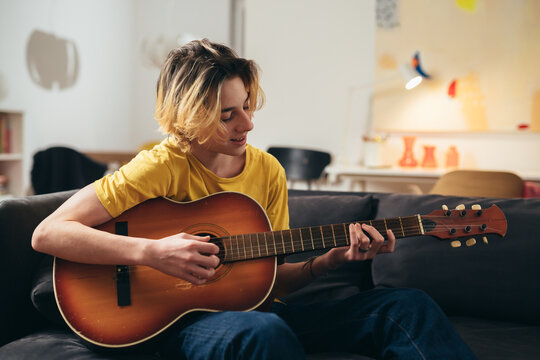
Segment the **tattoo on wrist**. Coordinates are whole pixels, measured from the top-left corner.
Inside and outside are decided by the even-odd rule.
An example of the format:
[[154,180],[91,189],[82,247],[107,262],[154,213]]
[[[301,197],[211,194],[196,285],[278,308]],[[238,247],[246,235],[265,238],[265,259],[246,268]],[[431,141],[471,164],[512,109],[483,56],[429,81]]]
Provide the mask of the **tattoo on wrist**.
[[312,278],[312,279],[316,279],[318,277],[313,271],[313,263],[317,256],[313,256],[313,257],[308,258],[301,268],[305,269],[307,267],[309,271]]

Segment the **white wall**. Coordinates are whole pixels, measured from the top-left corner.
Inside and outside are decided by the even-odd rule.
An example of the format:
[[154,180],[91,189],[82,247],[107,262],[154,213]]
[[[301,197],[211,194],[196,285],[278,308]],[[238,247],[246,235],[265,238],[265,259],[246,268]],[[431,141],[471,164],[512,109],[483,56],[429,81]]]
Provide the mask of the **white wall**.
[[[54,145],[70,146],[81,150],[106,151],[113,150],[134,151],[140,144],[160,137],[154,116],[155,85],[160,69],[144,66],[139,54],[142,38],[154,38],[160,35],[170,38],[189,32],[200,37],[207,37],[220,42],[228,42],[230,29],[229,10],[230,0],[206,0],[202,1],[178,0],[145,1],[141,0],[0,0],[0,78],[1,84],[0,109],[15,110],[24,112],[24,128],[25,174],[30,173],[31,157],[37,150]],[[26,67],[26,47],[29,36],[37,29],[74,41],[77,47],[79,56],[79,74],[76,84],[71,88],[47,90],[32,82]],[[28,175],[25,181],[25,189],[28,184]]]
[[[374,30],[375,18],[374,1],[338,0],[277,0],[273,1],[259,0],[246,0],[245,39],[245,56],[256,60],[262,69],[262,85],[267,97],[267,104],[255,117],[255,130],[249,142],[265,150],[269,145],[291,145],[328,150],[335,155],[346,153],[350,161],[357,161],[361,153],[361,137],[364,133],[368,94],[367,87],[350,94],[349,89],[360,84],[368,84],[373,81],[374,63]],[[350,117],[358,120],[347,125],[347,114],[349,95],[353,97],[353,105]]]

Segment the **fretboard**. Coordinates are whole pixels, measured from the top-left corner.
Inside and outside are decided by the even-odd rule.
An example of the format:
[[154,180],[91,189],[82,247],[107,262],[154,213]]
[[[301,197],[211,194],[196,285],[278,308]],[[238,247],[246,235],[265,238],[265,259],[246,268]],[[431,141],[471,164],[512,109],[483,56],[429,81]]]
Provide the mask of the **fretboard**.
[[[350,245],[348,223],[308,227],[287,230],[235,235],[213,239],[212,241],[221,245],[219,256],[223,262],[229,262],[253,259],[272,256],[285,255],[323,249],[346,246]],[[386,240],[388,229],[392,230],[396,238],[424,235],[420,215],[409,216],[387,219],[363,221],[359,222],[374,226]]]

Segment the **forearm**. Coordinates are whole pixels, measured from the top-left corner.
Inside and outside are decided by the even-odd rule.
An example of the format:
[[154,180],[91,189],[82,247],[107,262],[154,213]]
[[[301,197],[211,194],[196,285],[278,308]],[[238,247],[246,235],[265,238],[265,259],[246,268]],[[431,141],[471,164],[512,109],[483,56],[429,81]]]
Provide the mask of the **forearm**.
[[102,231],[93,228],[75,221],[48,221],[46,220],[36,228],[32,241],[34,248],[38,251],[46,253],[68,260],[76,262],[96,264],[141,264],[145,262],[145,250],[150,240],[112,234]]
[[278,297],[283,296],[307,285],[319,277],[325,274],[336,266],[330,262],[330,258],[326,254],[315,258],[311,259],[306,262],[294,263],[286,263],[279,266],[277,273],[277,280],[275,288],[275,295]]

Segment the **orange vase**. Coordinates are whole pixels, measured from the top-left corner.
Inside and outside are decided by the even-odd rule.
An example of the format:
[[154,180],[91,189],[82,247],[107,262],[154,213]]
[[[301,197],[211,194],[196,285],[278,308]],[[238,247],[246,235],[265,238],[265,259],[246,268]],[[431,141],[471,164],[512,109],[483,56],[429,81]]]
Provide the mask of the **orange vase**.
[[437,165],[435,157],[435,146],[428,145],[424,145],[424,157],[422,163],[422,167],[429,168],[433,168],[437,167]]
[[457,150],[456,146],[450,146],[446,153],[446,158],[445,167],[448,168],[457,168],[459,165],[459,154]]
[[399,162],[400,167],[416,167],[418,163],[417,162],[414,157],[413,148],[414,143],[417,137],[413,136],[403,136],[404,146],[404,152],[402,157]]

